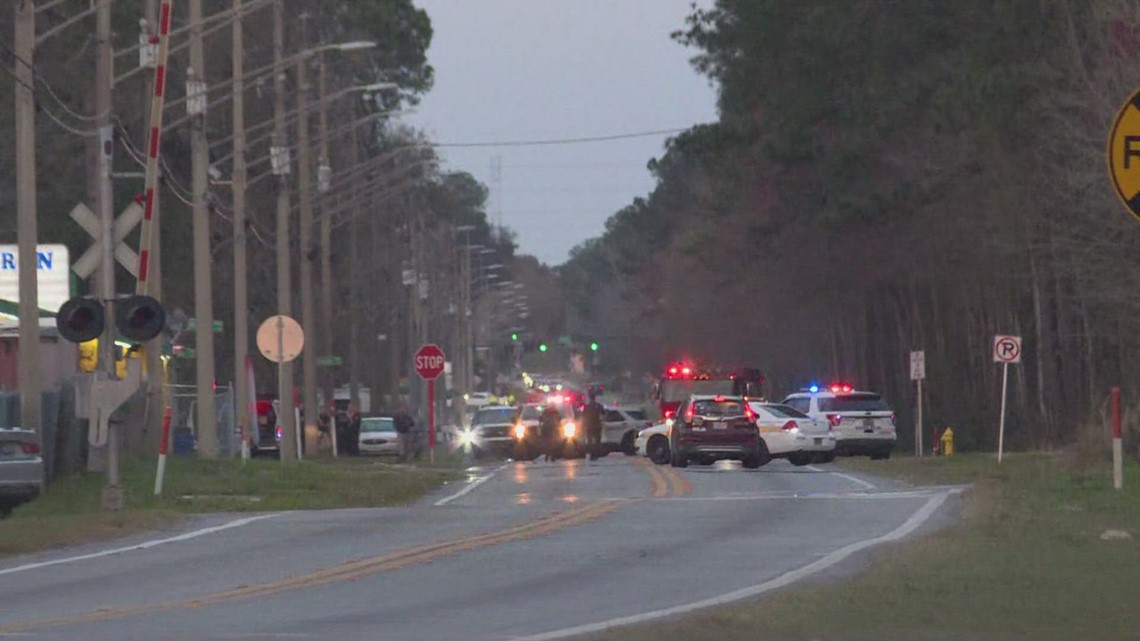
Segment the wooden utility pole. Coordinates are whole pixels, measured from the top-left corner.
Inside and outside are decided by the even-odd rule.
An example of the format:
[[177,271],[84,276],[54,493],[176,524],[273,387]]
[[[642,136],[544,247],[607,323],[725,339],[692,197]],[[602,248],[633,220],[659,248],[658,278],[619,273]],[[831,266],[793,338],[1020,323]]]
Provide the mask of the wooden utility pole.
[[[209,184],[209,153],[206,135],[206,108],[205,68],[202,26],[202,0],[189,0],[190,42],[190,68],[187,72],[188,94],[187,104],[190,115],[195,116],[191,123],[193,263],[196,328],[195,332],[196,370],[196,396],[197,404],[195,420],[199,453],[203,458],[212,459],[219,457],[219,437],[216,420],[212,287],[212,267],[210,240],[210,221],[211,209],[207,201]],[[196,88],[191,90],[191,82],[197,83]]]
[[[319,100],[319,119],[320,155],[318,163],[318,181],[321,215],[320,227],[321,291],[320,303],[321,311],[321,338],[320,351],[326,356],[333,356],[333,315],[334,295],[331,260],[331,210],[328,191],[331,178],[331,167],[328,140],[328,97],[326,84],[327,66],[322,52],[319,56],[319,78],[318,82]],[[334,406],[334,369],[330,364],[324,371],[324,403],[330,407]],[[356,347],[355,341],[349,351]],[[334,435],[334,453],[336,444]]]
[[[278,314],[292,316],[290,259],[291,250],[289,217],[290,213],[289,174],[291,165],[286,138],[284,45],[285,39],[283,0],[276,0],[274,4],[274,128],[273,171],[278,177],[278,185],[276,215],[276,269]],[[282,437],[279,444],[280,460],[283,464],[297,460],[295,409],[293,390],[293,367],[291,362],[285,362],[279,366],[278,395],[278,421],[282,429]]]
[[34,78],[33,64],[35,44],[35,8],[33,0],[19,0],[16,4],[14,26],[15,75],[16,83],[14,90],[17,232],[18,241],[19,339],[18,379],[20,388],[20,423],[24,428],[37,430],[42,444],[39,312],[38,289],[36,171]]
[[302,397],[305,442],[308,446],[315,447],[318,433],[317,420],[318,415],[317,390],[317,345],[319,341],[317,330],[313,275],[313,266],[315,250],[313,239],[312,167],[309,133],[309,87],[307,77],[308,55],[298,55],[296,65],[297,90],[296,94],[297,112],[298,185],[300,206],[300,267],[302,310],[301,324],[306,334],[302,355],[303,382]]
[[[360,362],[359,317],[361,304],[359,290],[362,281],[359,277],[363,267],[359,259],[360,236],[363,232],[361,221],[361,203],[362,191],[354,188],[350,194],[353,199],[350,227],[349,265],[347,269],[349,276],[348,320],[349,324],[349,346],[347,352],[349,375],[349,389],[350,401],[360,412]],[[355,125],[351,131],[349,162],[355,168],[359,161],[359,141]],[[379,392],[375,385],[371,391],[370,402]],[[376,339],[373,335],[369,344],[376,344]],[[353,181],[354,187],[359,181]]]
[[232,104],[233,150],[231,182],[233,205],[234,342],[235,413],[242,438],[242,459],[249,457],[249,431],[256,422],[250,411],[250,396],[256,391],[248,389],[246,367],[249,339],[249,319],[246,214],[246,181],[244,103],[244,84],[242,0],[233,0],[232,45],[232,82],[233,100]]

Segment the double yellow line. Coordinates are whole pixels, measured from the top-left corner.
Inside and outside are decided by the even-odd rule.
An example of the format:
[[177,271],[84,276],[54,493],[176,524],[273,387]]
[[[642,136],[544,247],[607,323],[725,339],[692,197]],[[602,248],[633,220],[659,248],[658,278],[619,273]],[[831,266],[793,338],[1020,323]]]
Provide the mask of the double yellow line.
[[647,471],[650,477],[650,496],[656,498],[663,498],[671,496],[677,497],[690,495],[693,491],[693,487],[690,481],[678,473],[670,467],[656,465],[643,458],[634,459],[637,464]]
[[406,548],[388,554],[351,561],[307,574],[289,577],[279,580],[240,587],[193,599],[173,600],[142,606],[101,609],[80,614],[25,623],[18,623],[0,627],[0,634],[24,632],[44,628],[73,625],[140,616],[164,611],[196,608],[252,598],[270,596],[294,589],[316,587],[338,582],[358,579],[420,563],[428,562],[459,553],[505,543],[534,538],[603,517],[617,510],[624,502],[611,500],[587,505],[562,512],[497,532],[472,536],[444,542]]

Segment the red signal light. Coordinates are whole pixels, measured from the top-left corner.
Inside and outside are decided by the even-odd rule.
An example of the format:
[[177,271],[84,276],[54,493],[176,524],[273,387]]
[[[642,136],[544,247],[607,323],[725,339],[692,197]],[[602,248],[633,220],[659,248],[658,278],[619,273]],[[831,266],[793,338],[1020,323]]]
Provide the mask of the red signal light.
[[668,373],[672,376],[673,376],[677,375],[679,370],[676,366],[674,366],[669,368]]
[[682,375],[687,376],[691,374],[692,372],[691,368],[687,367],[683,367],[681,371]]
[[841,386],[837,385],[833,385],[830,387],[830,391],[835,394],[836,394],[840,393],[842,389]]

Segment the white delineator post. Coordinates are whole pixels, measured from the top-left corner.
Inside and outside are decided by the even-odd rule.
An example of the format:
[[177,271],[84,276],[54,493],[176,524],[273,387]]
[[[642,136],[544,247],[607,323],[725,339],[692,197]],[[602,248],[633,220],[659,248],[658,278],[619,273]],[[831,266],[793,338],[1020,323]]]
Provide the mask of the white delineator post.
[[999,422],[999,435],[997,459],[1000,464],[1003,456],[1004,438],[1004,430],[1006,411],[1007,389],[1009,365],[1007,361],[1003,366],[1000,419]]
[[169,446],[170,428],[172,419],[172,411],[170,407],[166,407],[163,416],[162,428],[154,492],[155,496],[161,496],[163,487],[166,464]]
[[1121,391],[1118,386],[1111,389],[1113,442],[1112,443],[1113,465],[1113,486],[1115,490],[1121,490],[1123,485],[1123,456],[1121,410]]

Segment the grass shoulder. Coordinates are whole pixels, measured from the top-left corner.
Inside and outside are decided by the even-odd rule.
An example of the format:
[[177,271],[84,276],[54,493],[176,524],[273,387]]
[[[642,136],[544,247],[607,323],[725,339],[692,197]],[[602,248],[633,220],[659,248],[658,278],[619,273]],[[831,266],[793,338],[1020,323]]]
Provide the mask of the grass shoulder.
[[[872,568],[852,580],[792,588],[761,600],[701,612],[675,621],[615,630],[592,638],[614,641],[804,639],[902,641],[987,639],[1066,640],[1081,638],[1133,638],[1140,627],[1140,583],[1135,577],[1140,558],[1140,465],[1126,469],[1126,491],[1113,491],[1108,467],[1074,468],[1057,455],[1027,454],[1007,457],[999,467],[993,455],[964,455],[939,459],[843,460],[842,467],[921,485],[969,483],[958,524],[926,538],[894,545],[887,554],[879,550]],[[1127,532],[1135,539],[1104,540],[1101,535],[1110,530]]]
[[127,504],[123,511],[110,513],[99,510],[103,475],[79,475],[55,481],[40,499],[16,509],[10,518],[0,521],[0,556],[18,554],[100,540],[171,526],[188,514],[214,512],[248,512],[359,507],[378,507],[410,504],[445,483],[463,477],[452,461],[441,461],[435,465],[393,465],[370,459],[309,460],[283,467],[277,460],[255,459],[245,464],[231,460],[220,461],[174,458],[169,461],[162,498],[153,496],[155,469],[154,460],[125,460],[122,475]]

